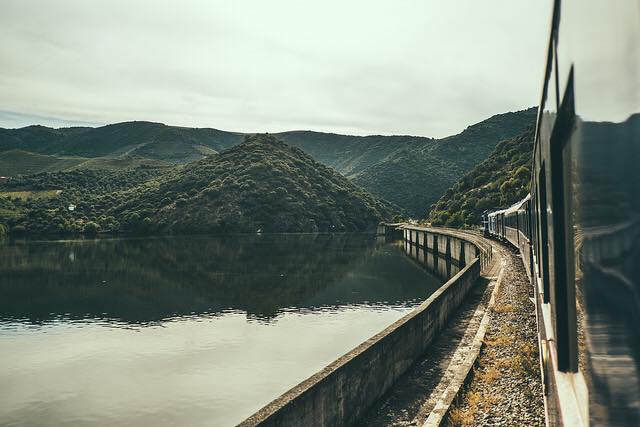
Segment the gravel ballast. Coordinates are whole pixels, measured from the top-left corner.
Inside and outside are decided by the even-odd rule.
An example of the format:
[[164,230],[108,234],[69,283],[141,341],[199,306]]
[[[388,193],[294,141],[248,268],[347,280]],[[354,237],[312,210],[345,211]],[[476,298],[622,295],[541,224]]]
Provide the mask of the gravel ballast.
[[473,371],[472,379],[463,389],[449,411],[446,423],[451,426],[545,426],[544,409],[539,363],[535,309],[532,299],[534,294],[521,261],[513,249],[503,246],[501,251],[505,260],[503,277],[495,298],[495,303],[490,312],[490,319],[481,352]]

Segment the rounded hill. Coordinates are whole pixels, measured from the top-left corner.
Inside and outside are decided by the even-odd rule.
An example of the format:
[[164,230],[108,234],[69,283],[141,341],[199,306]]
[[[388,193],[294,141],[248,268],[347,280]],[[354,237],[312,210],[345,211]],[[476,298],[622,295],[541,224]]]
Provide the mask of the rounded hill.
[[[360,231],[373,228],[381,219],[389,219],[395,212],[394,208],[369,194],[332,169],[315,161],[301,150],[290,146],[269,135],[248,136],[243,143],[219,154],[205,158],[187,165],[160,180],[157,184],[143,191],[139,188],[132,189],[133,194],[129,204],[150,207],[144,213],[159,230],[175,232],[277,232]],[[125,214],[126,206],[121,206],[120,215]]]

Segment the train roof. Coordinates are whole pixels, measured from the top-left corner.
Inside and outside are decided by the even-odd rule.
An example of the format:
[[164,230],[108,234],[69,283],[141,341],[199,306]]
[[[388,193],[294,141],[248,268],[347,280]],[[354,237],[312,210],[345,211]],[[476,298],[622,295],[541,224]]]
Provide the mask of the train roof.
[[523,199],[519,201],[507,208],[499,210],[489,213],[490,217],[491,216],[499,214],[508,214],[519,211],[525,203],[530,200],[530,194],[526,194],[528,195]]
[[522,208],[525,203],[529,200],[530,200],[530,194],[526,194],[528,195],[523,199],[517,202],[507,209],[506,208],[505,213],[509,213],[516,212]]

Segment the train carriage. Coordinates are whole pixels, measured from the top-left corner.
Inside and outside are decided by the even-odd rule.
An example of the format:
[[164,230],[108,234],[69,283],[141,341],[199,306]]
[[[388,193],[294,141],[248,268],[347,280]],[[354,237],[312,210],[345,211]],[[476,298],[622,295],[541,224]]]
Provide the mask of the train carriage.
[[640,117],[640,1],[565,0],[555,1],[542,94],[537,121],[530,192],[526,198],[510,207],[487,213],[488,234],[509,242],[519,249],[534,289],[547,419],[549,425],[640,425],[640,261]]

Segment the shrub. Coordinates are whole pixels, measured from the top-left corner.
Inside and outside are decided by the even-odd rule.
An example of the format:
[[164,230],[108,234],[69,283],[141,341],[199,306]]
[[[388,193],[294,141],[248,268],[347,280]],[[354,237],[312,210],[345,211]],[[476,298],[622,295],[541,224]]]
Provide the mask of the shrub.
[[85,224],[83,228],[83,234],[87,235],[88,236],[96,236],[99,230],[99,226],[97,223],[90,221]]
[[528,180],[530,177],[530,171],[527,167],[523,166],[520,166],[515,172],[514,176],[520,180]]

